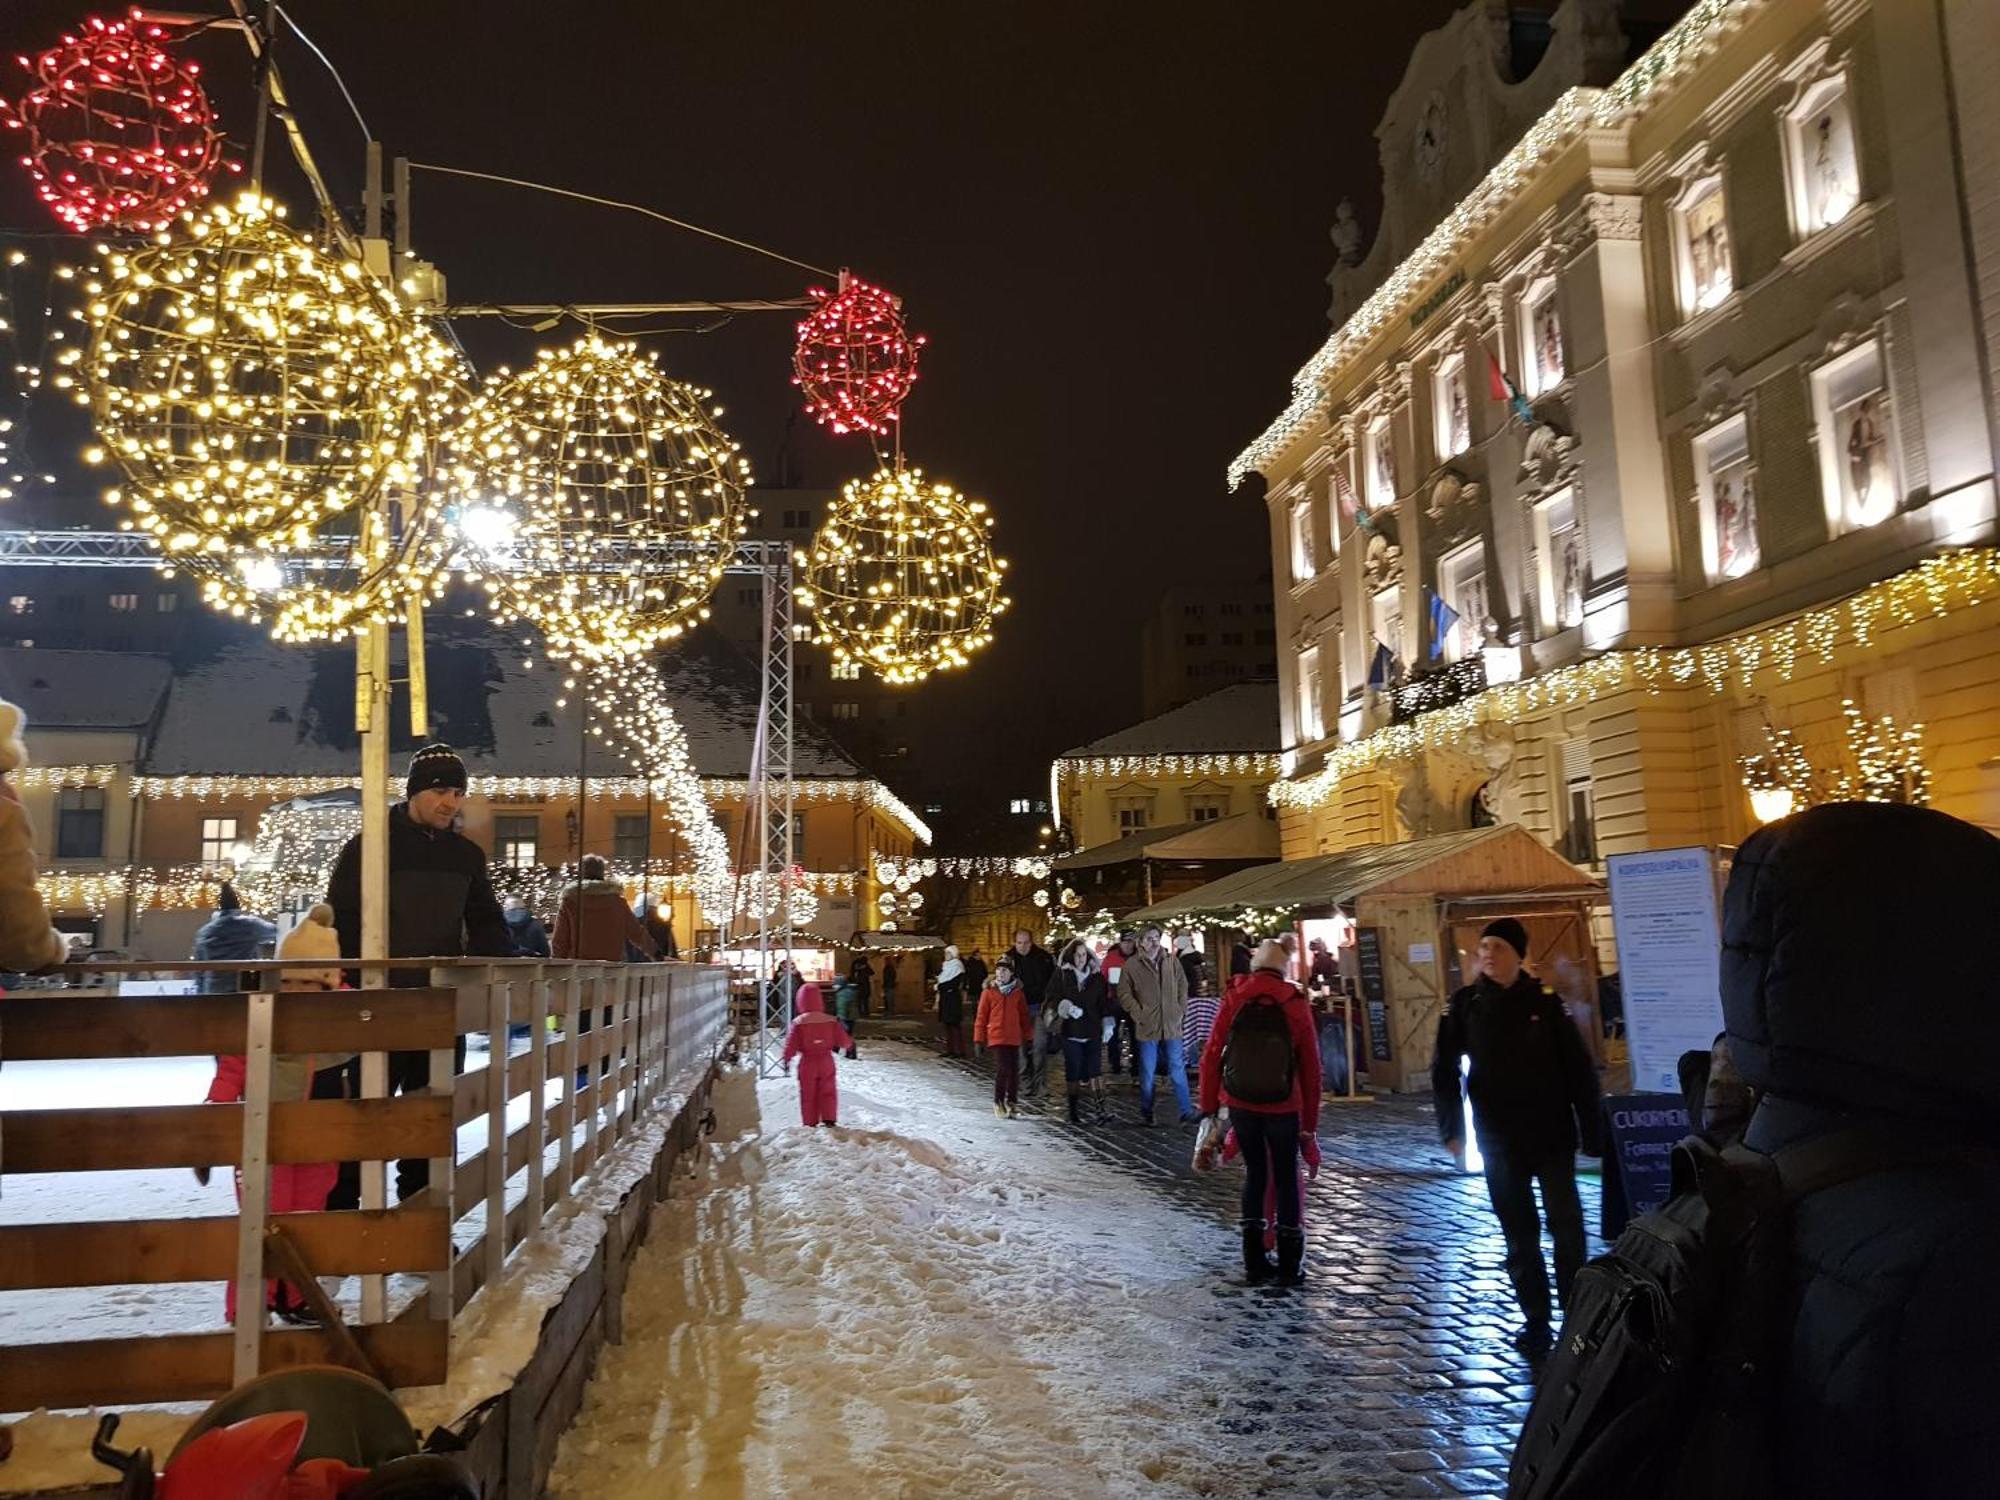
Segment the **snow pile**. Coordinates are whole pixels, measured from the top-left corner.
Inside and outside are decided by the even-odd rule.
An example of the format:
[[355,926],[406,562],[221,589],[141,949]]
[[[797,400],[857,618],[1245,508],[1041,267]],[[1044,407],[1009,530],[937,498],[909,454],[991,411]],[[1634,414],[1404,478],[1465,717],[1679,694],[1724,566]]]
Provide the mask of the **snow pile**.
[[911,1049],[885,1048],[841,1070],[842,1126],[813,1132],[798,1125],[793,1083],[732,1078],[717,1097],[721,1127],[699,1193],[660,1212],[626,1291],[624,1345],[607,1349],[579,1420],[560,1448],[550,1491],[558,1498],[812,1494],[819,1500],[891,1495],[1056,1493],[1165,1496],[1232,1492],[1215,1420],[1239,1376],[1226,1368],[1189,1369],[1226,1246],[1213,1224],[1173,1207],[1030,1121],[1001,1121],[981,1112],[965,1080]]

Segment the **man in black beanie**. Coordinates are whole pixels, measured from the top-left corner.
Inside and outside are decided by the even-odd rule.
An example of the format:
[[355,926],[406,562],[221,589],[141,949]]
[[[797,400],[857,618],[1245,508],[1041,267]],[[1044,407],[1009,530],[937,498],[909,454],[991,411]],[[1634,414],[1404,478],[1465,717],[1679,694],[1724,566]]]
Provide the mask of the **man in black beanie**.
[[[1486,926],[1477,946],[1478,978],[1453,996],[1440,1023],[1433,1066],[1433,1089],[1440,1136],[1461,1164],[1465,1153],[1464,1095],[1470,1095],[1490,1199],[1508,1246],[1504,1264],[1526,1322],[1514,1345],[1534,1361],[1551,1345],[1551,1302],[1533,1186],[1540,1180],[1547,1226],[1554,1243],[1556,1294],[1565,1303],[1586,1251],[1584,1219],[1575,1176],[1575,1157],[1580,1141],[1587,1154],[1598,1155],[1598,1079],[1581,1036],[1558,999],[1522,968],[1528,952],[1528,935],[1520,920],[1503,916]],[[1460,1058],[1470,1060],[1461,1093]]]
[[[449,746],[435,743],[422,746],[410,760],[405,801],[390,808],[388,818],[388,952],[391,957],[511,956],[514,948],[490,880],[485,851],[452,827],[467,795],[468,777],[464,762]],[[341,850],[330,877],[328,894],[344,959],[361,957],[361,839],[357,833]],[[429,1054],[421,1050],[389,1053],[389,1094],[421,1091],[429,1085]],[[414,1158],[397,1163],[397,1196],[399,1200],[427,1184],[429,1162]],[[329,1199],[328,1208],[358,1207],[358,1174],[349,1174],[344,1163],[342,1177]],[[390,969],[388,982],[394,987],[424,987],[431,981],[428,967]]]

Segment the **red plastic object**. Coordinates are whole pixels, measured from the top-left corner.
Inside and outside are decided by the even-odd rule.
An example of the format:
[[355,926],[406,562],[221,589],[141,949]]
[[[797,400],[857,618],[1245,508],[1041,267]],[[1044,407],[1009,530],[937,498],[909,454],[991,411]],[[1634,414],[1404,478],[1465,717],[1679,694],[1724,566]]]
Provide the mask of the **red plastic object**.
[[290,1500],[289,1477],[307,1428],[307,1416],[299,1412],[280,1412],[252,1418],[202,1435],[173,1462],[161,1477],[156,1492],[158,1500]]

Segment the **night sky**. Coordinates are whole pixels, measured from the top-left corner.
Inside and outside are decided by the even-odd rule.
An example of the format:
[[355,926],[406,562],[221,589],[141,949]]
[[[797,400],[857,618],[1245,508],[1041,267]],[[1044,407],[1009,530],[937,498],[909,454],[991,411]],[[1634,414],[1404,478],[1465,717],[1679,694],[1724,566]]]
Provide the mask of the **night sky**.
[[[1201,25],[1168,22],[1169,9],[1103,4],[944,5],[413,3],[403,0],[294,0],[291,13],[336,62],[387,154],[497,172],[641,203],[826,268],[846,266],[903,294],[912,325],[932,339],[904,423],[910,460],[992,503],[1016,601],[989,653],[967,672],[920,688],[927,774],[987,803],[1043,788],[1053,753],[1138,719],[1139,624],[1169,582],[1256,576],[1269,556],[1261,502],[1224,492],[1224,465],[1284,404],[1289,377],[1325,335],[1327,228],[1344,193],[1372,227],[1379,188],[1373,128],[1415,39],[1451,13],[1449,0],[1382,6],[1318,3],[1209,8]],[[795,296],[824,278],[627,214],[497,185],[419,174],[412,202],[417,252],[444,269],[455,301],[558,302]],[[865,444],[819,434],[797,409],[788,379],[791,317],[767,313],[652,340],[670,371],[713,386],[760,477],[774,481],[787,426],[803,484],[832,488],[872,467]],[[281,57],[300,114],[342,205],[359,205],[363,137],[327,74],[294,42]],[[215,33],[194,42],[231,132],[249,154],[249,68],[239,37]],[[0,38],[8,54],[49,46],[80,5],[10,0]],[[460,326],[483,367],[578,332],[512,333]],[[16,168],[0,174],[0,225],[50,227]],[[271,184],[302,214],[310,204],[273,132]]]

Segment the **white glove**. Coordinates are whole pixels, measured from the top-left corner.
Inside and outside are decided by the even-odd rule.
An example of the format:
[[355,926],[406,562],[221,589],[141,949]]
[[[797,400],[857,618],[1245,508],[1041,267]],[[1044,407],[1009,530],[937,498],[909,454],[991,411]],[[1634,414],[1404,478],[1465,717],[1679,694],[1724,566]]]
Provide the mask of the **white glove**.
[[1071,1020],[1081,1018],[1084,1014],[1081,1008],[1064,998],[1058,1005],[1058,1015],[1065,1020]]
[[1116,1027],[1116,1018],[1105,1018],[1102,1024],[1102,1042],[1108,1044],[1113,1037]]

